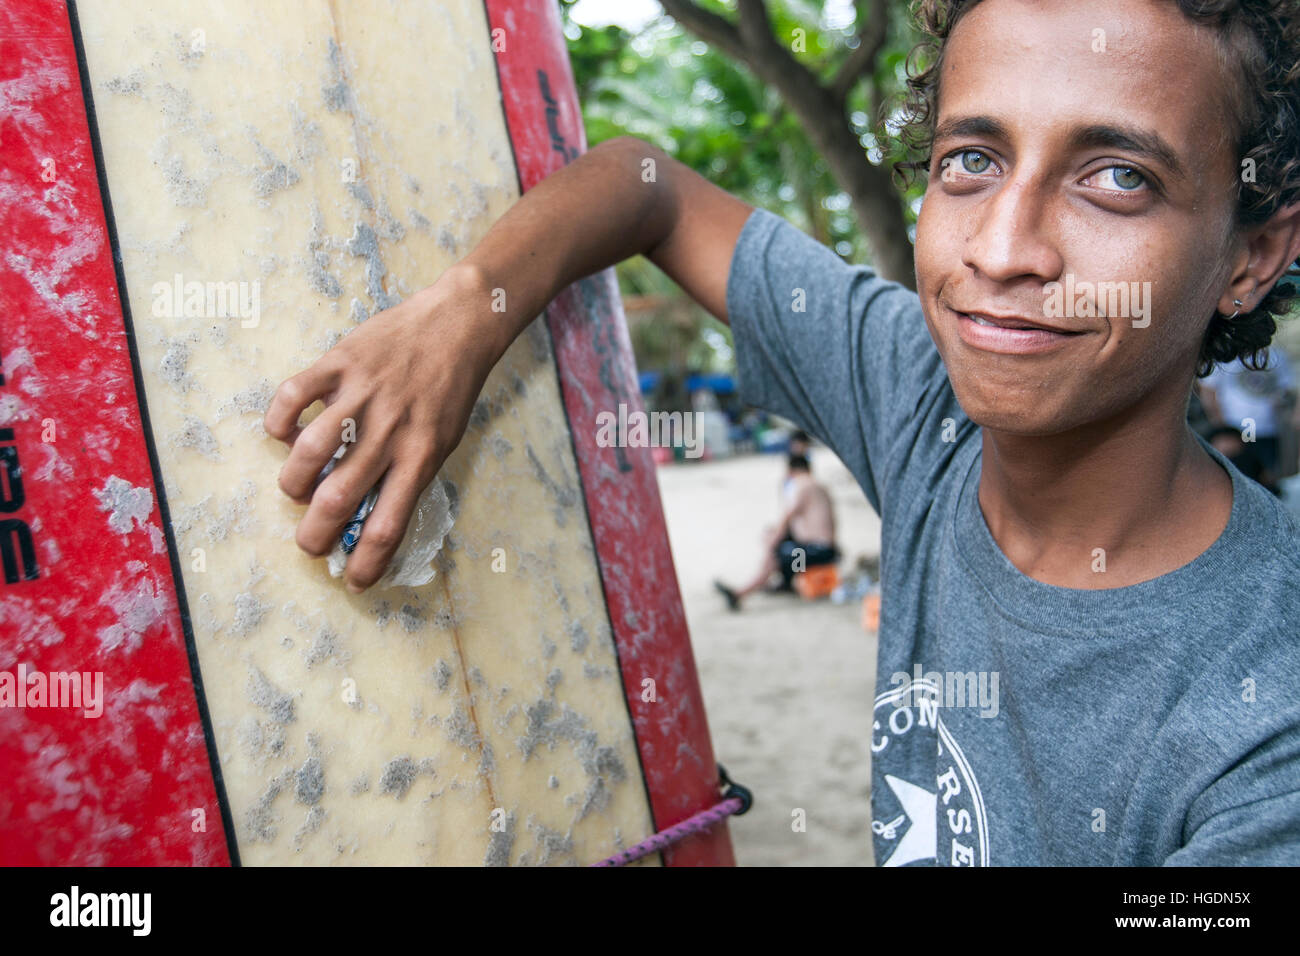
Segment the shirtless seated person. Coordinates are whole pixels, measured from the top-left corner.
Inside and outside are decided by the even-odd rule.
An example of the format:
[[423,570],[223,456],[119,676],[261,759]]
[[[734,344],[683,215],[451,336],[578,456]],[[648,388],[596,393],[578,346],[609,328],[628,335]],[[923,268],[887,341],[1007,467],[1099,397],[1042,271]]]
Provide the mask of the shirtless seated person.
[[759,570],[747,585],[736,591],[720,581],[714,581],[715,586],[725,597],[731,610],[739,610],[741,601],[750,594],[763,588],[775,572],[779,571],[783,581],[782,590],[791,590],[794,574],[816,565],[836,563],[840,555],[835,543],[835,528],[833,506],[828,491],[811,476],[807,456],[791,455],[788,461],[790,487],[785,510],[776,526],[765,533],[763,558]]

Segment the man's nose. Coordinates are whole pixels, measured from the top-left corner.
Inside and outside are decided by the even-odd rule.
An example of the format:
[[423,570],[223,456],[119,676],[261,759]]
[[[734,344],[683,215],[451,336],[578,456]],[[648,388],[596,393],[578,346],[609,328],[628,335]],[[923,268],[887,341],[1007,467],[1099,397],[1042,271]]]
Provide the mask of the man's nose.
[[1063,268],[1063,261],[1056,242],[1054,212],[1045,189],[1027,176],[1022,178],[1010,178],[975,209],[973,231],[966,241],[963,259],[964,265],[992,280],[1006,281],[1029,276],[1044,282],[1056,280]]

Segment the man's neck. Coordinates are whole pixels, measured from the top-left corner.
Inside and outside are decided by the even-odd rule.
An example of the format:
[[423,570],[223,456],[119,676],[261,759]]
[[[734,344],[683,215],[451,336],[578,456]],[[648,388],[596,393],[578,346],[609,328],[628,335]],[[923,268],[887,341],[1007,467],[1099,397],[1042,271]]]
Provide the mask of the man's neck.
[[988,526],[1000,549],[1020,571],[1044,583],[1077,589],[1103,589],[1129,586],[1170,572],[1194,560],[1221,536],[1232,510],[1232,479],[1197,442],[1179,408],[1133,410],[1119,418],[1049,437],[1025,437],[983,430],[983,451],[978,500]]

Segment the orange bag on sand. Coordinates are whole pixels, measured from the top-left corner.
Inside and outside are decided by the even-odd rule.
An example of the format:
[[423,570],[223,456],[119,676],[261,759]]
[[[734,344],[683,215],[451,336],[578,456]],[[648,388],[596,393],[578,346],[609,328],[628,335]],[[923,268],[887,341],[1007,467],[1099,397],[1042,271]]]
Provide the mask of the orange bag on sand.
[[812,566],[795,575],[794,584],[797,592],[806,600],[811,600],[829,596],[839,584],[839,576],[835,565],[831,564]]

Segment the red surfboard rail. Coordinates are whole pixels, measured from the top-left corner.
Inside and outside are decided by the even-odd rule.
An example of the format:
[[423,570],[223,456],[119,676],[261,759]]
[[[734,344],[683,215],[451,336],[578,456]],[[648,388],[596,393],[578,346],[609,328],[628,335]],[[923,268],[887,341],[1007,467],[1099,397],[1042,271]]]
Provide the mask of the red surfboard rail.
[[[0,0],[0,464],[0,547],[4,552],[4,577],[0,584],[0,696],[8,673],[11,692],[0,718],[0,865],[229,864],[230,860],[220,806],[171,558],[175,553],[146,435],[147,420],[115,269],[110,216],[100,184],[69,11],[61,0]],[[90,676],[79,708],[36,697],[34,674],[63,676],[60,703],[72,703],[71,673]],[[98,705],[93,701],[95,680],[103,681]]]
[[[600,412],[643,411],[638,379],[614,271],[609,269],[566,288],[546,311],[624,684],[656,828],[663,830],[719,802],[718,774],[649,448],[599,446],[596,419]],[[485,0],[507,123],[522,189],[527,190],[586,150],[585,133],[558,10],[553,0]],[[666,865],[735,865],[727,827],[724,822],[663,852]],[[643,700],[644,680],[654,680],[655,700]]]

